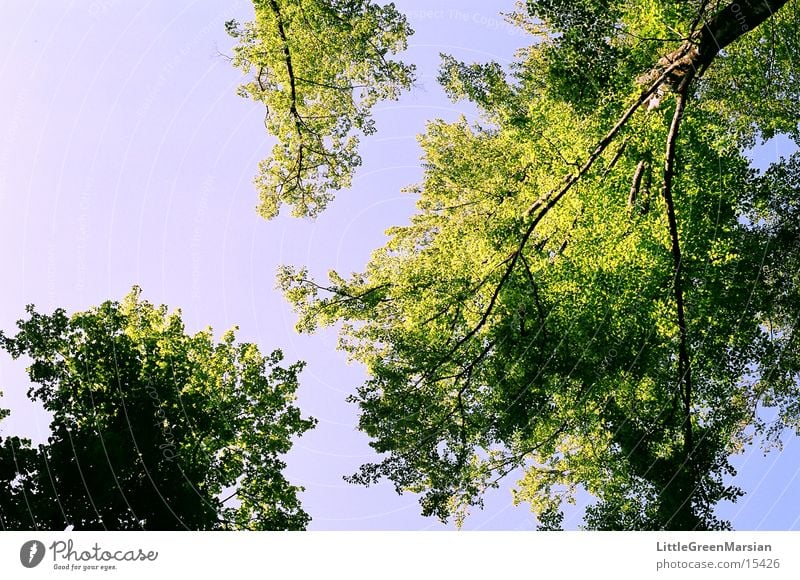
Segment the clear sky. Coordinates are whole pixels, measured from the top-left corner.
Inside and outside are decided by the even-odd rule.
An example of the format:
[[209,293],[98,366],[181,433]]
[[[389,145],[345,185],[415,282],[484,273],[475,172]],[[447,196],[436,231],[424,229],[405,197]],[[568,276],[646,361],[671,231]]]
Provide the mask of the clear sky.
[[[11,332],[28,302],[47,312],[59,306],[70,312],[123,296],[137,283],[148,301],[180,308],[190,332],[212,325],[217,334],[238,324],[240,340],[256,342],[264,352],[280,346],[289,360],[307,360],[298,401],[304,412],[319,419],[318,427],[301,438],[287,459],[289,480],[307,488],[301,499],[315,529],[446,529],[435,520],[421,517],[415,496],[398,496],[389,484],[368,488],[349,485],[340,479],[373,458],[366,437],[355,431],[356,409],[344,400],[364,378],[363,370],[336,351],[335,331],[300,337],[293,330],[294,316],[274,286],[278,264],[305,264],[318,276],[333,268],[345,273],[362,270],[371,251],[385,242],[384,229],[404,222],[414,209],[414,197],[399,190],[421,178],[416,137],[430,118],[475,117],[470,105],[450,103],[434,81],[441,51],[465,60],[496,60],[507,63],[528,38],[504,21],[498,11],[513,9],[513,1],[397,0],[416,32],[405,57],[418,66],[418,85],[398,102],[377,107],[378,134],[362,141],[363,164],[351,190],[343,192],[316,221],[283,217],[268,223],[256,215],[252,177],[273,143],[263,128],[263,108],[234,94],[242,76],[225,59],[233,43],[223,30],[226,19],[250,20],[253,10],[248,0],[217,2],[114,0],[58,1],[6,0],[0,28],[0,269],[0,328]],[[765,456],[756,448],[736,458],[740,484],[749,492],[738,504],[718,510],[739,529],[800,529],[796,499],[800,490],[800,444],[791,438],[781,452]],[[20,433],[41,441],[47,435],[47,418],[26,400],[27,383],[23,368],[0,354],[1,404],[14,412],[0,427],[0,434]],[[467,520],[467,529],[532,529],[534,521],[526,506],[513,507],[507,485],[489,496],[485,509]],[[756,161],[760,167],[786,153],[786,141],[776,140],[758,150]],[[565,522],[572,528],[578,523],[575,514]]]

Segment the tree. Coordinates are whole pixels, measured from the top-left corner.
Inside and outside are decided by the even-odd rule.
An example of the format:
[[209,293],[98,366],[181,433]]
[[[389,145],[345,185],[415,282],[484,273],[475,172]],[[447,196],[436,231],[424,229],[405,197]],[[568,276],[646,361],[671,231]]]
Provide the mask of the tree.
[[[339,322],[343,350],[367,367],[369,378],[351,399],[362,409],[359,424],[383,459],[365,466],[348,480],[368,485],[387,477],[399,490],[420,493],[423,514],[460,520],[502,478],[522,470],[514,498],[529,503],[544,527],[558,527],[562,506],[583,488],[598,500],[586,512],[585,527],[597,529],[722,529],[730,526],[713,514],[717,503],[739,497],[729,459],[758,433],[775,443],[785,429],[798,430],[800,359],[795,329],[798,318],[798,205],[797,158],[778,161],[762,176],[750,168],[746,152],[756,141],[787,133],[799,143],[800,93],[794,60],[799,48],[795,1],[735,2],[644,0],[633,2],[528,0],[509,18],[535,37],[508,73],[498,63],[466,64],[444,55],[440,81],[452,99],[471,99],[483,112],[480,123],[432,121],[420,139],[425,161],[424,182],[411,190],[420,200],[410,224],[389,229],[390,241],[374,253],[364,272],[345,277],[332,271],[329,283],[318,283],[305,268],[286,266],[279,271],[279,285],[299,314],[298,330],[304,331]],[[761,405],[778,407],[777,420],[768,426],[757,413]]]
[[111,301],[68,317],[62,308],[47,316],[28,306],[28,319],[18,321],[19,332],[11,338],[0,333],[0,345],[14,357],[29,356],[30,396],[52,414],[48,442],[32,448],[30,441],[11,436],[0,441],[0,523],[3,529],[62,529],[69,524],[78,529],[216,530],[237,529],[282,530],[304,529],[310,518],[301,508],[297,493],[303,489],[290,484],[281,473],[285,465],[281,458],[291,447],[293,437],[313,427],[315,420],[302,418],[293,402],[302,362],[283,367],[279,349],[264,357],[253,343],[237,343],[232,329],[215,344],[210,328],[191,336],[185,333],[179,310],[168,314],[166,306],[155,307],[142,299],[136,286],[121,303]]
[[405,19],[391,4],[381,7],[364,0],[261,0],[254,2],[256,21],[241,26],[234,20],[225,24],[229,33],[238,40],[232,63],[247,73],[254,73],[253,79],[239,88],[239,95],[264,103],[266,110],[265,125],[269,133],[279,137],[271,156],[261,163],[255,182],[260,198],[258,212],[267,219],[276,216],[283,204],[291,205],[295,216],[315,216],[331,200],[331,192],[350,185],[353,171],[361,162],[357,149],[359,132],[367,135],[375,132],[370,110],[378,100],[397,97],[401,89],[410,86],[413,68],[390,59],[389,55],[404,49],[410,30]]

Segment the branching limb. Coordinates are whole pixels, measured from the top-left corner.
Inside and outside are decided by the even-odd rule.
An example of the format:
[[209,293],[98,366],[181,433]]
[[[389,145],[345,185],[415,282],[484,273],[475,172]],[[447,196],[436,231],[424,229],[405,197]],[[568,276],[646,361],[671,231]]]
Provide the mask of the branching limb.
[[276,0],[270,0],[270,6],[275,16],[279,33],[283,46],[283,51],[289,83],[290,91],[290,112],[295,120],[295,125],[298,135],[301,133],[300,125],[300,116],[298,112],[297,105],[296,79],[295,77],[292,57],[286,32],[281,14],[280,9]]

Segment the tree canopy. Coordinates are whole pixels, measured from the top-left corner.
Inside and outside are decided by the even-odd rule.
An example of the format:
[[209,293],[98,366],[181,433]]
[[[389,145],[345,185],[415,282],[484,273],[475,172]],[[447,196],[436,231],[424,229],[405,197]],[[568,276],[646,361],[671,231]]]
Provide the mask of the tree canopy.
[[[179,311],[168,313],[167,306],[156,307],[141,298],[137,287],[121,302],[111,302],[68,316],[62,308],[46,316],[30,305],[15,337],[0,334],[0,345],[14,357],[29,357],[30,397],[52,415],[48,442],[34,447],[30,441],[17,437],[0,438],[0,528],[5,529],[63,529],[70,524],[79,530],[210,530],[241,529],[274,530],[304,529],[310,519],[301,506],[297,494],[303,489],[289,483],[282,473],[285,465],[281,458],[290,448],[294,437],[313,427],[315,420],[304,418],[293,404],[302,363],[281,366],[282,354],[278,349],[265,357],[254,344],[237,342],[233,329],[214,342],[211,329],[187,335]],[[9,413],[0,409],[0,420]]]
[[[798,315],[798,157],[777,160],[763,175],[752,169],[746,152],[756,143],[784,133],[799,141],[800,96],[795,59],[800,52],[796,1],[728,2],[648,0],[630,2],[527,0],[509,18],[531,34],[531,46],[521,51],[509,71],[498,63],[462,63],[444,54],[439,82],[453,99],[469,99],[481,109],[480,122],[432,120],[421,138],[425,180],[409,190],[419,199],[410,223],[389,229],[390,241],[374,253],[364,271],[347,276],[331,271],[328,283],[317,282],[305,267],[283,266],[277,282],[298,313],[300,332],[339,322],[342,349],[366,366],[369,378],[351,399],[360,406],[360,423],[382,460],[365,465],[348,480],[368,485],[387,477],[399,491],[419,493],[423,514],[459,520],[508,474],[521,473],[514,499],[529,503],[543,528],[559,528],[563,506],[582,488],[597,499],[585,512],[584,526],[594,529],[725,529],[713,509],[721,501],[740,497],[729,458],[759,435],[776,444],[785,430],[798,430],[800,359],[795,331]],[[777,418],[767,424],[758,411],[774,406]]]
[[226,22],[227,31],[239,41],[234,50],[233,64],[254,77],[239,88],[239,94],[263,103],[266,109],[265,128],[279,139],[270,156],[261,163],[255,181],[260,197],[258,212],[267,219],[276,216],[283,204],[289,204],[296,216],[314,216],[325,207],[332,197],[331,192],[350,185],[353,171],[361,162],[357,149],[359,133],[367,135],[375,131],[370,109],[380,100],[397,98],[401,89],[410,87],[413,68],[391,59],[390,55],[404,49],[410,30],[404,17],[390,4],[382,7],[365,0],[259,0],[254,2],[256,20],[241,26],[235,21]]

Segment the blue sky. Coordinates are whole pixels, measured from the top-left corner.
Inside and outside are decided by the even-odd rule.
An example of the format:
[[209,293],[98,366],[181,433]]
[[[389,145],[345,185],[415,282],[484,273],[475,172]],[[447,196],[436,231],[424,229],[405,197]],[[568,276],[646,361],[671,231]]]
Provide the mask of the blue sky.
[[[288,360],[306,360],[298,402],[305,413],[319,418],[318,428],[301,438],[288,458],[289,480],[305,486],[303,505],[313,518],[312,529],[446,529],[435,520],[420,517],[415,496],[398,496],[389,484],[366,489],[344,483],[341,478],[372,457],[366,438],[355,430],[356,409],[344,400],[364,378],[363,370],[336,351],[335,331],[300,337],[293,330],[294,316],[274,286],[278,264],[305,264],[319,276],[332,269],[345,273],[362,270],[371,251],[384,243],[386,227],[404,222],[414,209],[414,198],[399,191],[422,175],[415,136],[431,118],[475,117],[470,105],[449,103],[435,81],[440,51],[468,61],[494,59],[506,63],[528,38],[503,21],[497,10],[512,10],[513,1],[493,4],[471,0],[397,0],[416,32],[405,57],[418,65],[418,85],[397,103],[381,104],[376,111],[378,134],[362,141],[363,164],[351,190],[341,192],[324,214],[314,221],[281,217],[268,223],[256,215],[252,175],[273,144],[263,127],[263,108],[234,94],[242,76],[222,57],[233,46],[222,25],[228,19],[249,20],[253,8],[245,0],[223,2],[88,0],[84,2],[13,0],[5,4],[0,29],[0,230],[3,234],[0,256],[5,282],[0,289],[0,328],[11,332],[29,302],[46,312],[60,306],[72,312],[125,294],[137,283],[149,301],[181,308],[189,331],[212,326],[217,334],[237,324],[240,339],[258,343],[264,351],[282,347]],[[722,506],[719,512],[739,529],[800,529],[794,498],[800,490],[800,447],[790,439],[782,452],[763,457],[758,448],[736,458],[740,484],[750,493],[734,506]],[[0,388],[6,393],[1,404],[15,411],[0,427],[0,434],[21,433],[41,441],[47,434],[47,418],[24,398],[27,385],[24,369],[0,354]],[[507,486],[489,495],[485,509],[467,520],[467,529],[532,529],[533,519],[525,506],[513,507]],[[758,149],[757,162],[762,166],[786,152],[786,142],[778,140]],[[576,526],[576,514],[566,524]]]

